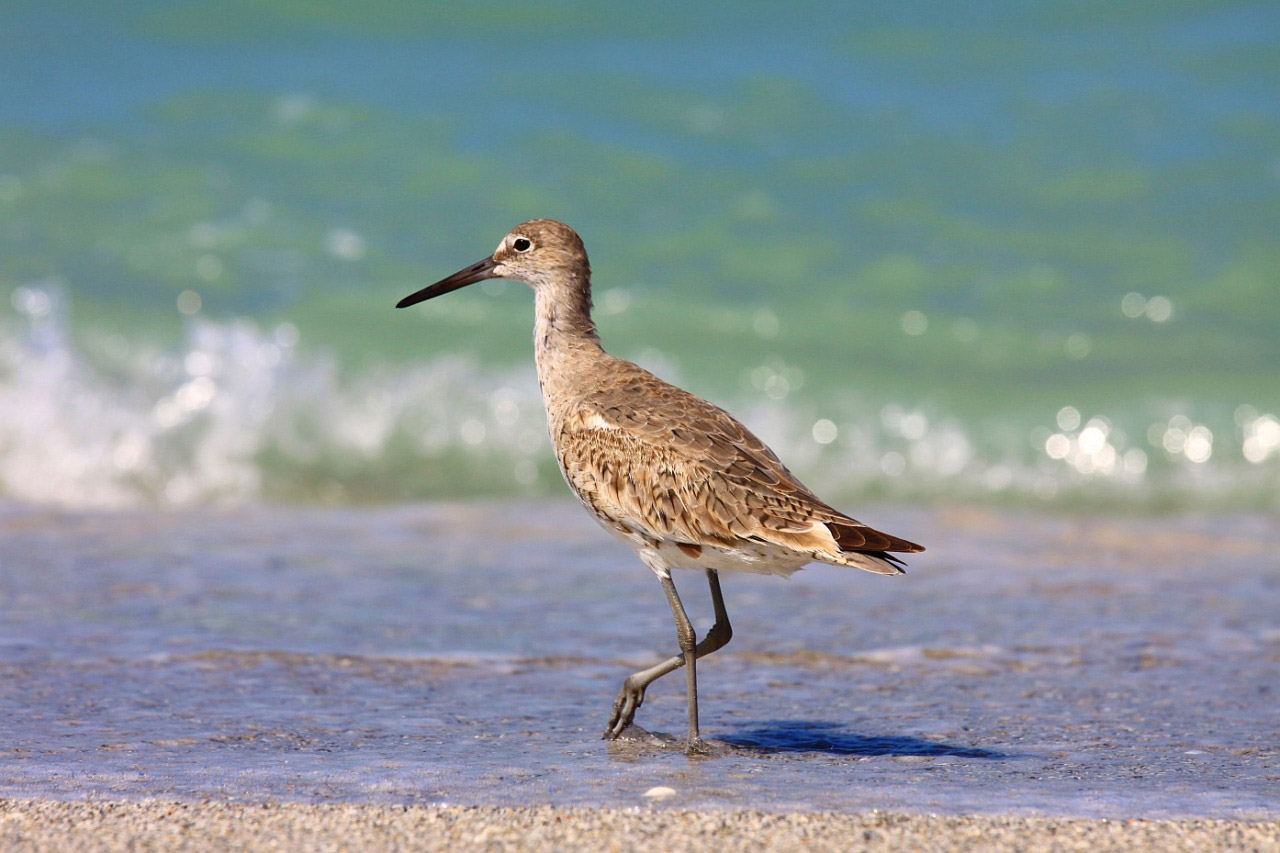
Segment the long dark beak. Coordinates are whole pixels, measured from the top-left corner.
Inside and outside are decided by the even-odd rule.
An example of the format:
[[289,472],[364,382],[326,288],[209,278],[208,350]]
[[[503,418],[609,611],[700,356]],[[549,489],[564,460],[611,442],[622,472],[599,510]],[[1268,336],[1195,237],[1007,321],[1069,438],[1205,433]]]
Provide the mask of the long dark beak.
[[494,277],[494,271],[497,265],[496,261],[490,257],[459,271],[448,277],[400,300],[397,304],[396,308],[405,308],[450,292],[480,281]]

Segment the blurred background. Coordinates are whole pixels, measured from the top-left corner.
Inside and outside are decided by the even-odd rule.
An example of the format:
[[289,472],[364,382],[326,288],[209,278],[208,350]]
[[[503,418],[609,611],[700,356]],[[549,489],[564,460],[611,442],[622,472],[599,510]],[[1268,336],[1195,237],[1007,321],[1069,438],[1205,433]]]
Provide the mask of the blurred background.
[[6,0],[0,21],[0,498],[76,506],[374,502],[566,493],[549,450],[531,357],[532,300],[524,286],[491,282],[404,312],[396,299],[487,255],[512,225],[535,216],[564,219],[581,233],[593,258],[598,322],[606,347],[736,412],[809,484],[831,498],[1151,509],[1280,509],[1280,6],[1272,2],[917,2],[799,5],[576,2],[443,4],[332,0],[134,0],[130,3]]

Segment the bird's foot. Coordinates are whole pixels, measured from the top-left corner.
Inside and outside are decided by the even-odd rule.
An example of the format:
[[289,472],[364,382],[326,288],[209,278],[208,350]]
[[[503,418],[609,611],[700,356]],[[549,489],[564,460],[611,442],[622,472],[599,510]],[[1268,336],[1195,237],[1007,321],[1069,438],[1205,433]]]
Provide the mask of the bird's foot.
[[685,740],[684,752],[687,756],[709,756],[716,753],[709,743],[698,736],[692,735]]
[[728,757],[737,755],[750,754],[750,750],[739,747],[718,738],[704,739],[699,737],[692,740],[686,738],[683,742],[685,755],[690,758],[704,759]]
[[628,678],[624,683],[614,703],[610,719],[602,738],[608,740],[616,740],[633,722],[635,713],[643,703],[645,688]]

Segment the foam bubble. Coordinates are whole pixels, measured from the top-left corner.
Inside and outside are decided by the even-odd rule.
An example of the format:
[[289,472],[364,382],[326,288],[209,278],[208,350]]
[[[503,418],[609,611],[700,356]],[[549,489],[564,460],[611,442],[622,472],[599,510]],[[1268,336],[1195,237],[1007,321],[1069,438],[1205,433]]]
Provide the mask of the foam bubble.
[[[565,493],[556,476],[533,366],[509,370],[481,368],[467,359],[449,357],[418,365],[342,371],[331,357],[299,354],[297,327],[287,322],[268,328],[245,321],[216,322],[192,315],[183,345],[169,350],[112,334],[78,333],[85,345],[72,345],[58,288],[26,285],[10,300],[17,310],[0,335],[0,495],[18,500],[79,506],[172,505],[296,500],[341,502],[470,497],[478,494]],[[834,503],[870,494],[913,498],[1172,501],[1194,506],[1280,505],[1275,469],[1280,460],[1280,418],[1253,406],[1241,406],[1217,419],[1180,413],[1158,418],[1143,410],[1085,416],[1073,406],[1061,407],[1046,423],[966,421],[918,402],[875,402],[855,393],[803,396],[803,372],[774,360],[750,369],[737,399],[713,399],[742,418],[805,482]],[[656,365],[659,373],[678,380],[673,365]]]

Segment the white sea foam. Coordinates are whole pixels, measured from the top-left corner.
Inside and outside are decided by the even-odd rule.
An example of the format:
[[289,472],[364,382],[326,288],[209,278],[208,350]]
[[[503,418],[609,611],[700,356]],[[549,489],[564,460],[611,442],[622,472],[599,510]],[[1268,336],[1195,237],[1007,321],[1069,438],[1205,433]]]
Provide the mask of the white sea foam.
[[[562,493],[546,441],[543,411],[531,365],[502,371],[450,356],[414,366],[368,368],[352,375],[327,356],[299,352],[299,331],[288,322],[269,329],[248,321],[214,322],[193,316],[183,345],[165,350],[106,334],[84,334],[80,345],[72,344],[56,289],[28,288],[12,298],[23,320],[0,329],[0,495],[23,501],[87,507],[214,504],[293,500],[337,502],[465,497],[479,494]],[[1153,501],[1195,506],[1270,507],[1280,503],[1280,437],[1276,416],[1245,405],[1213,425],[1180,413],[1156,419],[1131,411],[1128,432],[1109,417],[1065,406],[1036,423],[971,424],[930,407],[875,402],[857,394],[811,399],[792,392],[782,401],[752,385],[728,403],[810,486],[835,500],[870,495],[1003,500]],[[775,364],[761,381],[766,386],[779,375],[798,387],[799,375]]]
[[77,506],[175,505],[256,501],[276,495],[342,500],[345,480],[383,469],[395,453],[419,461],[469,448],[475,427],[507,462],[542,450],[541,406],[532,376],[514,378],[478,369],[462,359],[443,359],[426,366],[368,371],[357,377],[344,377],[330,357],[298,357],[296,329],[288,324],[267,330],[246,321],[219,323],[193,319],[183,348],[167,351],[102,337],[81,348],[71,346],[59,310],[31,317],[25,327],[6,329],[0,341],[0,493],[19,500]]

